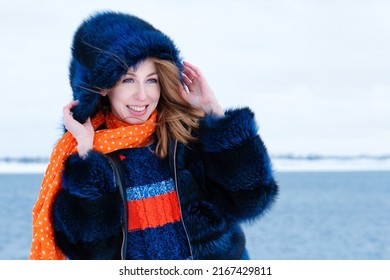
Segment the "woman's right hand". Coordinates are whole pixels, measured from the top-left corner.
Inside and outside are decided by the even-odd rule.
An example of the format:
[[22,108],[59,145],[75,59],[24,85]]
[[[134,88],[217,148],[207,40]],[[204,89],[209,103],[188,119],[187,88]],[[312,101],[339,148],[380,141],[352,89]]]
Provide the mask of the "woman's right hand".
[[71,110],[73,107],[77,106],[78,102],[77,100],[71,102],[63,107],[63,111],[64,125],[67,130],[73,135],[77,142],[77,149],[80,156],[83,157],[88,153],[88,151],[92,150],[93,146],[94,130],[90,118],[83,124],[74,119]]

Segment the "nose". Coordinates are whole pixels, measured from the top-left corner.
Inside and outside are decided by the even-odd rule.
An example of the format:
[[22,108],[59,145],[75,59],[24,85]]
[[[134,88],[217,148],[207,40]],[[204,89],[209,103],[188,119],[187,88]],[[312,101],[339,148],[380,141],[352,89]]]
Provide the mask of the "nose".
[[135,95],[135,99],[141,101],[145,100],[147,96],[146,90],[144,86],[145,85],[140,84],[137,89],[137,91]]

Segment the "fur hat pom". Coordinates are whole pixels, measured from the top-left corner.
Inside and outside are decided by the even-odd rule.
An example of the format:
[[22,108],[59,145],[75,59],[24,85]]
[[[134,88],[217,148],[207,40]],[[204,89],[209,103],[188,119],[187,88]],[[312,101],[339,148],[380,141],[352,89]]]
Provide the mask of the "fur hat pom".
[[78,105],[72,110],[74,118],[81,122],[85,122],[88,117],[92,117],[97,112],[99,103],[102,97],[99,93],[102,90],[111,88],[130,68],[149,57],[172,61],[182,71],[182,64],[178,49],[172,40],[166,35],[147,22],[135,16],[118,12],[106,11],[104,12],[99,12],[91,16],[82,23],[74,34],[72,48],[72,56],[69,69],[69,77],[74,99],[79,101]]

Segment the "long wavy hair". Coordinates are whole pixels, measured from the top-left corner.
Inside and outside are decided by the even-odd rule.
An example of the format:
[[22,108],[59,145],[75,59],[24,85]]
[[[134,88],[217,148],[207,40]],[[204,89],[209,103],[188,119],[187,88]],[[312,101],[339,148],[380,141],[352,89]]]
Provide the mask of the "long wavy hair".
[[175,139],[182,143],[187,144],[196,140],[191,133],[199,127],[199,119],[205,115],[203,111],[192,106],[181,96],[181,90],[180,92],[181,83],[179,79],[180,75],[178,67],[170,61],[153,58],[151,58],[155,65],[160,84],[161,93],[159,102],[157,106],[158,116],[156,130],[157,141],[156,152],[157,156],[164,158],[168,155],[168,145],[170,139]]

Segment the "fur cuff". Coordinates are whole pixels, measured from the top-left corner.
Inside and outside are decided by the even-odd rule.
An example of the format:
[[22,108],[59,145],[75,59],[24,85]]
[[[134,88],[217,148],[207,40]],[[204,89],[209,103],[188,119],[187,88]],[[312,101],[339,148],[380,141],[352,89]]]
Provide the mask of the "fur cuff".
[[62,190],[57,197],[53,206],[53,220],[55,231],[63,234],[69,242],[75,244],[78,242],[95,242],[98,240],[103,240],[117,234],[121,231],[121,223],[120,223],[122,214],[118,195],[115,193],[108,194],[103,197],[94,200],[82,199],[69,193],[65,190]]
[[92,199],[96,199],[107,193],[112,192],[115,190],[113,171],[104,154],[94,151],[90,151],[85,158],[81,158],[78,154],[73,154],[67,158],[64,164],[64,169],[62,177],[62,182],[64,189],[68,191],[71,194],[81,198]]
[[218,152],[236,147],[245,141],[257,136],[258,128],[254,118],[254,114],[248,107],[240,109],[232,109],[225,111],[225,116],[221,117],[213,115],[206,115],[200,122],[200,138],[203,151],[208,152]]

